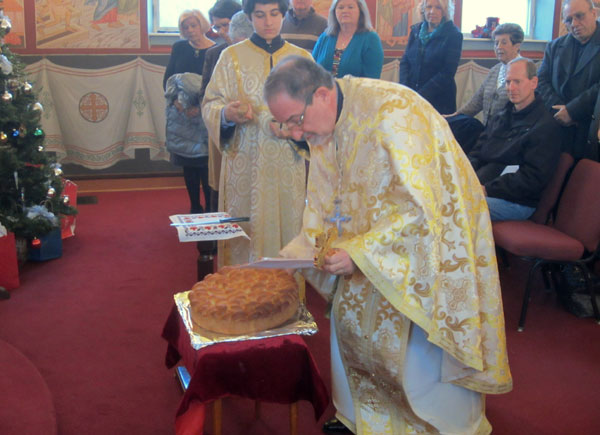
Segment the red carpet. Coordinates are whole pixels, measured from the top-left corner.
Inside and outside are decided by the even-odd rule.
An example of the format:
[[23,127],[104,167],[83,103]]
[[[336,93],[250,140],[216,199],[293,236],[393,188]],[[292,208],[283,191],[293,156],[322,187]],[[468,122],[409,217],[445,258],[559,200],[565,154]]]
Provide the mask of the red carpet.
[[[11,300],[0,301],[0,338],[22,353],[47,386],[49,393],[34,388],[27,393],[31,402],[54,404],[55,419],[43,417],[37,422],[47,426],[39,434],[79,435],[84,434],[171,434],[181,392],[172,372],[164,367],[166,342],[160,338],[162,327],[171,308],[173,294],[189,288],[195,281],[197,252],[194,244],[179,243],[174,229],[169,226],[168,215],[187,211],[188,203],[185,189],[135,192],[99,193],[97,204],[81,205],[75,237],[64,241],[62,258],[44,263],[27,263],[21,275],[22,287],[12,292]],[[516,333],[516,327],[526,269],[517,262],[512,268],[501,272],[507,325],[508,349],[515,387],[513,392],[502,396],[487,396],[488,416],[496,434],[600,434],[600,418],[597,411],[600,403],[600,327],[589,319],[578,319],[558,307],[553,295],[545,295],[539,287],[534,294],[524,333]],[[287,406],[263,403],[260,421],[253,420],[254,406],[249,400],[229,398],[223,402],[223,435],[250,434],[278,435],[288,433]],[[31,420],[31,409],[15,405],[26,385],[13,382],[10,389],[0,379],[0,434],[19,435],[26,433],[15,429]],[[315,336],[305,338],[329,387],[329,322],[323,318],[324,302],[313,292],[308,292],[308,304],[322,330]],[[314,422],[312,406],[302,401],[299,407],[299,434],[319,435],[322,422]],[[18,367],[8,368],[4,350],[1,346],[0,378]],[[334,413],[331,407],[322,420]],[[209,412],[207,428],[211,428]]]
[[53,435],[57,433],[55,411],[52,396],[43,378],[35,366],[30,362],[28,358],[7,342],[0,339],[0,433],[5,434],[36,435],[40,434]]

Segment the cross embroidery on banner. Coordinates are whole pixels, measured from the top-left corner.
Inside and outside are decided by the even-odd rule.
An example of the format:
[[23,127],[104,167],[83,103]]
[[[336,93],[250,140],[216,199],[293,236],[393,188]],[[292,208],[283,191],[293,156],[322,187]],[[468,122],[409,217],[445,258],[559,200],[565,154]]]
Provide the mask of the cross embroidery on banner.
[[330,223],[335,223],[338,233],[338,237],[341,236],[343,231],[342,226],[342,222],[347,222],[351,220],[351,216],[343,216],[341,213],[341,201],[338,197],[334,200],[335,208],[335,212],[334,216],[327,219]]

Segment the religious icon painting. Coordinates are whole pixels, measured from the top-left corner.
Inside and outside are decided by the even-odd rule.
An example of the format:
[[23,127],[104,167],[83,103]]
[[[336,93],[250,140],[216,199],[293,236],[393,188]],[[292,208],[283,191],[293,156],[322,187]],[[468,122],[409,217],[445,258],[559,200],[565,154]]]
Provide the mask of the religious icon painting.
[[24,7],[24,0],[2,0],[0,3],[0,8],[5,16],[9,18],[10,22],[10,32],[5,35],[4,40],[5,43],[10,45],[10,48],[25,48],[25,30]]
[[139,0],[35,0],[36,49],[43,49],[139,49],[141,45],[140,10]]
[[384,50],[395,49],[403,49],[407,44],[411,25],[417,22],[421,21],[418,11],[418,0],[377,0],[375,24],[377,32],[381,39]]

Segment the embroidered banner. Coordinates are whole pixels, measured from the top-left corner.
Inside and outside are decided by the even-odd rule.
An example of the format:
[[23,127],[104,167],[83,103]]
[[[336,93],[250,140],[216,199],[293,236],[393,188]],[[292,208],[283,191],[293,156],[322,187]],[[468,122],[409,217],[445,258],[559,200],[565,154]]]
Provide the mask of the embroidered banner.
[[75,163],[91,169],[100,169],[112,166],[119,160],[134,158],[135,148],[149,148],[151,160],[169,159],[165,146],[165,106],[162,85],[164,67],[138,59],[116,66],[102,69],[79,69],[60,66],[45,59],[30,65],[26,69],[39,101],[44,107],[41,124],[46,136],[45,146],[47,151],[56,152],[61,163]]

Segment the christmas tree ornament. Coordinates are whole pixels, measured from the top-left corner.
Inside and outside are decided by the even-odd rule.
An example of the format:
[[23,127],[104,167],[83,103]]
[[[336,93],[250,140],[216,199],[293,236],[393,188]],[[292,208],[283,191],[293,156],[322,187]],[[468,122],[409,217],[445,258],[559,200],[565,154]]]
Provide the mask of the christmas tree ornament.
[[8,137],[4,131],[0,132],[0,143],[6,143],[8,139]]
[[47,198],[53,198],[55,196],[56,192],[55,188],[51,187],[50,187],[47,192]]
[[6,16],[2,16],[0,19],[0,29],[4,31],[4,35],[5,34],[9,33],[12,27],[12,25],[10,19]]
[[20,85],[19,81],[16,79],[9,79],[7,83],[7,85],[8,89],[9,89],[14,92],[14,91],[18,90],[18,89]]
[[70,201],[70,197],[68,195],[64,195],[63,198],[63,204],[65,205],[69,205]]
[[32,108],[33,111],[40,112],[40,113],[43,112],[43,107],[41,103],[37,102],[33,104],[31,108]]
[[42,136],[44,133],[42,129],[38,127],[34,132],[34,136]]
[[19,128],[19,136],[22,138],[26,136],[27,132],[26,128],[22,125]]
[[0,55],[0,69],[3,74],[7,75],[11,74],[13,70],[13,66],[12,64],[5,55]]
[[3,94],[2,94],[0,98],[1,98],[3,102],[8,103],[12,101],[13,97],[13,95],[9,92],[6,89]]
[[54,169],[54,173],[57,177],[61,176],[63,172],[61,168],[59,167],[55,167]]
[[44,151],[44,149],[43,145],[39,145],[38,147],[38,151],[40,152]]
[[31,242],[31,246],[36,249],[41,247],[41,240],[37,238],[33,238]]
[[12,132],[12,136],[14,137],[18,137],[19,135],[19,130],[15,129],[13,129]]
[[27,94],[31,93],[33,87],[30,83],[26,82],[23,85],[23,92]]

